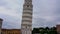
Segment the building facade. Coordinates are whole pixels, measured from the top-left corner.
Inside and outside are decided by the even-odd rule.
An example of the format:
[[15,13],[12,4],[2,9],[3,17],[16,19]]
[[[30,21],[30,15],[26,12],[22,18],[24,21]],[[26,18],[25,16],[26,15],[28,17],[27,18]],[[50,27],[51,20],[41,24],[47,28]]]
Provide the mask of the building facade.
[[56,25],[57,31],[58,34],[60,34],[60,24],[58,25]]
[[0,18],[0,34],[1,34],[2,25],[3,19]]
[[2,29],[2,30],[1,34],[21,34],[21,30],[19,29]]
[[32,30],[32,17],[33,9],[32,0],[24,0],[23,11],[22,19],[21,30],[22,33],[20,34],[31,34]]

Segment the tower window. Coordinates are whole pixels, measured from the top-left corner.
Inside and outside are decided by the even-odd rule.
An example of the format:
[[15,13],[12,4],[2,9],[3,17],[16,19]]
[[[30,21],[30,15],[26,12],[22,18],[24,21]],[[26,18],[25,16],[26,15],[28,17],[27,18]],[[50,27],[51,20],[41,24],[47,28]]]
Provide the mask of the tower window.
[[29,5],[26,6],[29,7]]

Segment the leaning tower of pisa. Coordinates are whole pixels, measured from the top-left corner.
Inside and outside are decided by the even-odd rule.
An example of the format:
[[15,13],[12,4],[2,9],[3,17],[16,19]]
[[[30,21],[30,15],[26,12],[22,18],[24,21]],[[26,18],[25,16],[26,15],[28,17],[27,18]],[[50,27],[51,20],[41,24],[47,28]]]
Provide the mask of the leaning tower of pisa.
[[22,34],[31,34],[32,32],[32,17],[33,9],[32,0],[24,0],[23,11],[22,19],[21,30]]

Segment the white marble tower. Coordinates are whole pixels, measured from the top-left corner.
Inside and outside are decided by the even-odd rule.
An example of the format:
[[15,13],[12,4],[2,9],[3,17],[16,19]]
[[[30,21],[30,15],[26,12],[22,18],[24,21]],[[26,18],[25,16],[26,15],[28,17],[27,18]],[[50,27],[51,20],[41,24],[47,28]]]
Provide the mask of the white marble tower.
[[22,34],[31,34],[32,32],[32,17],[33,9],[32,0],[24,0],[23,11],[22,19],[21,30]]

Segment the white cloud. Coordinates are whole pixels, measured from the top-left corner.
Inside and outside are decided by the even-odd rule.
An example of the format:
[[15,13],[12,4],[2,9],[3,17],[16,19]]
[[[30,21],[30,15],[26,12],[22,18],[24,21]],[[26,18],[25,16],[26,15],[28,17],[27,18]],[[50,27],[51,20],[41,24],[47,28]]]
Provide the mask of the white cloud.
[[16,14],[17,10],[9,10],[3,7],[0,7],[0,14],[8,15],[16,17],[20,15],[17,13]]
[[[59,11],[57,11],[57,6],[60,7],[57,4],[60,4],[57,1],[59,0],[34,0],[34,3],[33,4],[35,5],[33,7],[34,7],[34,10],[33,11],[34,11],[33,17],[34,18],[33,21],[34,23],[33,23],[33,26],[41,26],[42,24],[43,26],[45,25],[45,26],[49,26],[50,27],[50,26],[56,26],[56,25],[58,21],[57,21],[58,19],[57,18],[60,17],[59,13],[60,13],[59,11],[60,11],[60,10]],[[59,9],[59,8],[58,9]],[[57,13],[57,14],[56,13]],[[41,19],[40,18],[41,18]],[[40,20],[39,19],[40,19]],[[43,19],[43,20],[42,19]],[[42,21],[41,21],[42,20]],[[35,24],[35,25],[34,25]]]
[[[6,2],[6,5],[4,4],[4,5],[0,6],[0,18],[2,18],[4,21],[3,21],[3,25],[2,28],[21,28],[19,27],[21,22],[21,17],[23,17],[21,16],[22,15],[22,7],[21,6],[23,5],[21,3],[22,0],[21,1],[20,0],[5,0],[4,2],[3,0],[1,1],[3,3]],[[20,1],[20,2],[19,1]],[[18,2],[19,2],[19,3]],[[1,3],[0,3],[1,4]],[[9,27],[10,26],[10,27]]]

